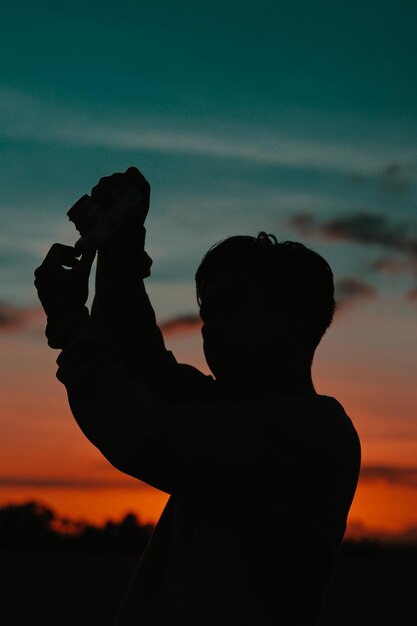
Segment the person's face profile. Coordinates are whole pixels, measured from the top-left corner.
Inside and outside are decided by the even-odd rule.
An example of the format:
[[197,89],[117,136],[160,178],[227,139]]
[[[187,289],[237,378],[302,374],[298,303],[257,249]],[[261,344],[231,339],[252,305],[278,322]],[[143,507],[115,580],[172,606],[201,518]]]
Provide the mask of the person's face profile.
[[209,367],[216,378],[228,381],[252,379],[264,365],[269,356],[271,343],[276,332],[270,298],[264,285],[260,285],[256,278],[242,268],[226,268],[206,288],[203,294],[200,310],[200,315],[203,323],[202,332],[204,353]]

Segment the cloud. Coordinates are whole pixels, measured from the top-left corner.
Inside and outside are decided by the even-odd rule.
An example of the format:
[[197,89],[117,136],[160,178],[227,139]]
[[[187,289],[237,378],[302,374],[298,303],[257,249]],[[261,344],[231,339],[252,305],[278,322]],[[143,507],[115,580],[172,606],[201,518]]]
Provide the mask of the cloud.
[[30,324],[31,322],[39,320],[44,314],[41,307],[17,307],[0,300],[0,332],[12,332],[20,330]]
[[[378,272],[384,272],[390,274],[410,273],[417,281],[417,254],[412,253],[403,258],[398,258],[391,256],[382,257],[374,261],[371,265],[371,269]],[[408,290],[405,295],[408,300],[413,302],[417,300],[417,286]]]
[[341,240],[358,243],[374,245],[379,245],[391,250],[417,254],[417,228],[415,224],[403,222],[391,223],[385,215],[363,211],[352,214],[343,215],[329,220],[320,221],[310,213],[303,213],[295,216],[289,220],[288,225],[304,235],[317,235],[329,240]]
[[[410,272],[417,278],[417,225],[415,221],[394,222],[384,215],[376,213],[364,212],[343,215],[329,220],[320,220],[310,213],[301,213],[292,217],[287,224],[305,237],[317,236],[329,240],[351,242],[366,245],[373,245],[382,247],[389,253],[371,263],[370,268],[373,271],[395,273]],[[407,293],[409,299],[414,299],[415,288]],[[342,291],[351,289],[349,283],[341,285]],[[371,296],[371,291],[364,289],[362,295]],[[403,256],[398,259],[395,254]]]
[[295,215],[291,217],[288,221],[288,226],[295,229],[299,233],[302,235],[307,235],[307,236],[316,234],[318,230],[318,224],[315,217],[311,213],[307,212],[303,212]]
[[378,172],[371,175],[358,172],[354,172],[351,176],[351,181],[356,184],[368,182],[375,184],[381,191],[390,194],[403,194],[410,190],[411,186],[416,180],[417,167],[413,164],[400,162],[391,162],[385,166]]
[[383,246],[390,249],[405,252],[417,253],[417,234],[410,231],[410,226],[405,223],[390,224],[385,215],[363,212],[345,216],[341,216],[323,223],[321,227],[323,234],[329,239],[334,239],[343,240],[367,244],[374,244]]
[[417,544],[417,526],[412,526],[400,531],[388,531],[382,528],[378,528],[372,527],[365,523],[361,520],[348,518],[347,527],[345,535],[345,540],[352,541],[375,541],[379,543],[396,544]]
[[351,305],[361,300],[375,298],[378,293],[374,287],[363,281],[352,277],[345,277],[336,281],[335,286],[335,297],[338,307],[343,307],[344,309],[347,305]]
[[99,479],[81,479],[69,477],[56,477],[0,476],[0,486],[18,487],[48,489],[52,488],[65,489],[84,489],[88,490],[101,489],[127,489],[147,487],[147,485],[136,479],[127,476],[120,480],[116,479],[107,480]]
[[401,467],[377,465],[364,465],[361,470],[360,480],[371,481],[380,480],[393,485],[401,485],[417,489],[417,467]]
[[[45,315],[42,307],[18,307],[0,300],[0,332],[15,332],[20,331],[35,323],[40,323],[38,331],[43,333],[45,324]],[[164,336],[168,336],[191,333],[200,330],[202,323],[200,317],[194,314],[184,314],[186,315],[177,316],[158,323],[159,326]]]
[[385,167],[381,175],[380,180],[382,188],[389,193],[404,193],[410,189],[412,182],[412,178],[410,175],[415,172],[415,168],[398,163],[391,163]]
[[[403,467],[379,465],[362,465],[360,473],[360,482],[381,481],[389,485],[407,487],[413,489],[417,489],[417,466]],[[417,526],[412,526],[400,531],[388,531],[382,528],[374,528],[369,526],[361,520],[349,518],[346,533],[346,539],[355,540],[372,539],[385,542],[406,543],[413,543],[417,542]]]
[[196,330],[200,330],[202,323],[200,317],[193,314],[189,314],[191,315],[186,315],[175,317],[159,324],[159,326],[164,336],[168,336],[192,332]]
[[[60,477],[46,476],[42,477],[20,476],[0,476],[0,486],[30,487],[39,488],[89,489],[130,488],[145,486],[146,484],[128,476],[106,479],[101,478],[87,479],[71,477]],[[361,481],[372,481],[381,480],[392,485],[400,485],[417,489],[417,467],[404,467],[376,465],[363,465],[361,469],[360,478]]]
[[[372,151],[339,143],[299,139],[278,134],[260,134],[259,129],[247,129],[244,139],[238,128],[233,134],[233,129],[209,131],[203,134],[200,130],[181,129],[181,121],[170,118],[156,118],[132,116],[114,121],[111,125],[106,121],[99,122],[95,115],[61,104],[57,105],[16,90],[0,87],[0,118],[4,121],[0,128],[0,136],[7,139],[18,139],[56,143],[63,145],[89,146],[99,148],[133,151],[143,150],[166,153],[204,156],[222,159],[244,160],[252,163],[318,170],[338,171],[350,174],[358,165],[364,173],[378,171],[392,159],[392,148],[384,154],[380,151]],[[414,158],[416,151],[412,151],[408,158]],[[401,149],[400,156],[405,157]]]
[[378,271],[385,272],[393,274],[406,272],[410,271],[417,274],[417,256],[412,255],[401,259],[391,256],[386,256],[379,258],[372,262],[371,267],[374,271]]
[[410,290],[409,290],[406,295],[409,300],[415,302],[417,301],[417,288],[415,288]]

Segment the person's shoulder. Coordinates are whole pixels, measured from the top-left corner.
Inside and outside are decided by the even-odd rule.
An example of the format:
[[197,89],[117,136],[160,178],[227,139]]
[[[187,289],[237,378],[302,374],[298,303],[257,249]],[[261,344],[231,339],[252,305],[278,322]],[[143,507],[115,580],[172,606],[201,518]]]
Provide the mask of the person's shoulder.
[[279,395],[271,394],[265,400],[275,415],[275,424],[278,431],[286,431],[293,434],[296,439],[301,438],[309,441],[311,445],[323,446],[341,450],[346,449],[355,455],[360,455],[360,444],[358,434],[352,420],[349,416],[340,402],[334,397],[315,393],[307,394],[295,394]]
[[277,413],[288,418],[308,419],[309,421],[314,418],[319,419],[349,419],[343,407],[335,398],[315,393],[290,393],[286,394],[276,393],[271,393],[261,399],[260,404],[267,408],[272,409]]
[[352,420],[341,403],[334,396],[321,395],[317,394],[316,404],[318,415],[320,416],[320,420],[325,428],[339,429],[350,433],[357,436],[357,432]]
[[335,425],[340,424],[353,425],[352,421],[339,401],[335,397],[314,393],[295,393],[286,395],[276,394],[272,394],[265,398],[266,402],[272,406],[278,411],[289,416],[293,416],[304,417],[310,420],[326,422],[330,422]]
[[322,395],[318,397],[317,405],[320,406],[318,414],[317,425],[319,436],[330,456],[350,467],[358,470],[360,464],[361,454],[361,448],[359,436],[352,420],[341,403],[335,398],[331,396]]

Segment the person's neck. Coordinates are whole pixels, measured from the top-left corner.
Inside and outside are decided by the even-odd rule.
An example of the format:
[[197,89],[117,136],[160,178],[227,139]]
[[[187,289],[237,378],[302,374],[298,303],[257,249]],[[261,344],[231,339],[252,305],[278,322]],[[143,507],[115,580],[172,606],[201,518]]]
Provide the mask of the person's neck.
[[222,387],[234,396],[244,397],[274,394],[281,395],[318,395],[313,384],[311,374],[311,367],[304,370],[299,370],[295,372],[281,371],[268,371],[267,375],[259,374],[255,377],[237,381],[218,381]]

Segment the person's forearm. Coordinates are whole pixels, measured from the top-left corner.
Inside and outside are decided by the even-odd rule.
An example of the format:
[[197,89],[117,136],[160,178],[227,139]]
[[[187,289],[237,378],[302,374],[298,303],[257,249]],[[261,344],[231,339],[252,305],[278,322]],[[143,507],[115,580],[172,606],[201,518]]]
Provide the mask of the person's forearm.
[[97,324],[87,315],[71,330],[65,329],[66,338],[62,351],[57,360],[58,367],[57,378],[66,388],[71,411],[83,433],[117,469],[168,493],[180,492],[186,485],[194,491],[202,484],[212,485],[226,474],[240,474],[249,457],[259,463],[264,454],[249,427],[260,419],[258,414],[254,420],[254,408],[250,402],[218,401],[207,396],[192,402],[174,402],[164,393],[155,392],[142,378],[127,369],[119,349],[102,326]]
[[169,426],[169,406],[150,391],[137,374],[133,375],[125,366],[123,357],[118,347],[109,337],[104,328],[86,317],[74,332],[69,332],[62,351],[57,360],[58,367],[57,378],[66,388],[72,413],[83,433],[116,468],[163,490],[170,488],[172,472],[167,471],[164,462],[171,464],[166,451],[164,454],[164,441],[170,442],[170,437],[161,436],[166,419]]
[[131,252],[127,251],[121,263],[120,256],[115,255],[113,259],[109,253],[105,256],[98,253],[96,276],[96,290],[91,312],[92,319],[97,323],[106,327],[111,337],[119,347],[122,353],[126,364],[130,369],[142,374],[150,374],[167,366],[174,361],[173,355],[166,350],[161,331],[157,325],[155,315],[144,286],[143,277],[149,275],[150,258],[145,255],[143,247]]

